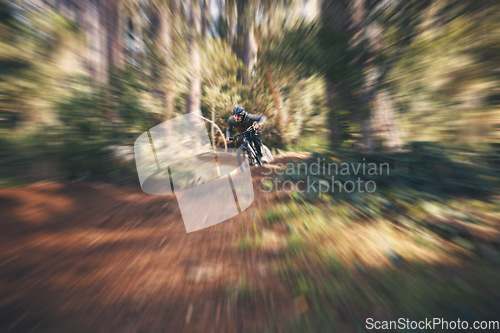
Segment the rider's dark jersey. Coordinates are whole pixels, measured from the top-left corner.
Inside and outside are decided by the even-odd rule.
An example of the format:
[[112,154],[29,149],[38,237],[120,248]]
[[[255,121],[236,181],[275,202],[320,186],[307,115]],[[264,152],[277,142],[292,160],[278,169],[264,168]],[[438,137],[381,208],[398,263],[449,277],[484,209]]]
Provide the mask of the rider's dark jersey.
[[234,116],[231,116],[228,121],[228,126],[226,134],[227,138],[232,136],[232,131],[233,127],[234,127],[240,131],[243,131],[250,127],[256,120],[260,126],[261,125],[265,122],[266,118],[265,116],[261,115],[251,114],[247,113],[244,117],[240,123],[239,121],[239,123],[235,121]]

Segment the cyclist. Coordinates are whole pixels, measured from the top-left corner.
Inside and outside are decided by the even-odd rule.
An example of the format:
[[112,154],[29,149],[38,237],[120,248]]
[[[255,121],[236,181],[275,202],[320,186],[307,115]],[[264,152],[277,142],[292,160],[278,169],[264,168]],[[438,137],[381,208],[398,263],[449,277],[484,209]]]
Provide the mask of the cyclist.
[[262,143],[260,138],[258,128],[266,121],[266,117],[262,115],[250,114],[245,111],[243,107],[239,106],[235,106],[232,111],[233,116],[230,117],[228,121],[228,126],[226,134],[226,141],[229,142],[229,139],[232,135],[232,131],[233,127],[234,127],[242,131],[246,130],[249,127],[256,121],[255,128],[256,130],[254,135],[248,138],[250,142],[253,142],[256,149],[256,152],[259,157],[262,157],[262,153],[261,149]]

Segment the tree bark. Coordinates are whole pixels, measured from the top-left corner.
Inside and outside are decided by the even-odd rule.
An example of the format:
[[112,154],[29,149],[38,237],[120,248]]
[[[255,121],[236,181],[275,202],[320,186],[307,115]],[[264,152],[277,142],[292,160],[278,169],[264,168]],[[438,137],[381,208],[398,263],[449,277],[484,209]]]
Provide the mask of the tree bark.
[[274,106],[277,112],[277,117],[278,127],[281,134],[285,133],[286,125],[286,118],[283,111],[282,103],[282,99],[275,85],[274,80],[271,69],[266,65],[266,77],[268,85],[273,97]]
[[377,139],[378,146],[385,147],[393,149],[401,146],[401,134],[396,122],[396,113],[393,106],[392,100],[389,94],[386,90],[382,89],[376,92],[377,93],[372,103],[372,113],[369,120],[373,132],[373,136]]
[[113,98],[114,93],[112,90],[111,81],[113,76],[119,68],[121,68],[123,64],[123,52],[122,27],[120,19],[120,0],[112,0],[100,2],[99,14],[101,22],[101,26],[105,27],[105,35],[102,60],[105,59],[105,63],[104,68],[106,73],[107,81],[106,93],[107,97],[107,112],[109,120],[113,123],[119,123],[120,121],[116,106],[116,102]]
[[210,34],[209,30],[210,20],[210,13],[209,0],[203,0],[203,9],[201,14],[202,24],[201,28],[202,30],[202,34],[206,42],[208,39]]
[[[343,93],[335,79],[327,74],[326,77],[326,89],[328,113],[328,123],[330,146],[334,149],[339,148],[342,142],[340,119],[338,112],[338,108],[343,102]],[[326,31],[349,30],[350,18],[344,3],[338,2],[332,2],[328,0],[323,0],[321,7],[321,19],[323,27]]]
[[165,110],[164,111],[164,119],[167,120],[173,117],[174,110],[174,99],[172,87],[173,83],[171,78],[169,69],[171,65],[173,41],[172,38],[172,30],[171,23],[173,19],[173,9],[169,9],[167,5],[163,4],[163,5],[158,6],[157,42],[158,41],[160,53],[161,63],[165,68],[163,76],[159,78],[164,81],[164,90],[163,94]]
[[329,110],[327,119],[328,123],[330,146],[334,149],[340,147],[341,143],[340,127],[339,118],[337,113],[335,109],[337,105],[339,105],[341,101],[340,93],[339,89],[336,84],[329,80],[326,81],[327,105]]
[[362,134],[363,138],[363,149],[370,152],[375,148],[398,148],[401,144],[401,138],[400,131],[396,122],[396,113],[389,92],[380,87],[384,76],[379,74],[385,69],[373,64],[376,55],[382,48],[382,41],[380,35],[381,28],[374,22],[368,24],[365,6],[365,0],[355,0],[353,20],[359,34],[359,38],[364,38],[367,42],[367,51],[371,55],[364,65],[365,74],[364,99],[370,108],[370,112],[369,116],[361,121]]
[[197,2],[192,0],[190,10],[190,37],[188,43],[189,53],[191,60],[191,66],[192,70],[188,85],[189,92],[186,103],[186,113],[191,113],[200,110],[201,102],[200,100],[201,96],[201,69],[200,46],[199,44],[201,35],[201,15],[199,6]]
[[[281,135],[285,132],[287,124],[288,116],[285,112],[283,108],[283,103],[282,98],[276,86],[272,70],[270,64],[266,63],[264,66],[265,70],[265,75],[267,83],[273,97],[273,103],[277,113],[277,118],[278,128]],[[263,47],[262,46],[260,35],[258,29],[254,29],[254,35],[258,50]],[[286,141],[282,135],[281,140],[282,142]]]
[[[339,30],[348,32],[351,37],[348,48],[360,47],[362,40],[367,42],[363,51],[367,60],[359,64],[359,69],[363,76],[364,84],[360,95],[350,91],[339,91],[336,87],[336,83],[327,77],[327,93],[329,101],[329,107],[333,107],[334,103],[343,101],[350,114],[349,119],[359,124],[362,137],[361,142],[362,149],[368,152],[382,145],[390,147],[395,147],[400,144],[399,132],[396,122],[396,115],[388,91],[381,88],[381,81],[384,76],[379,74],[384,70],[374,65],[375,56],[381,49],[380,27],[368,21],[365,5],[366,0],[354,0],[349,3],[340,1],[335,3],[327,0],[323,0],[322,13],[323,23],[327,29]],[[331,127],[331,140],[339,139],[340,127],[338,124],[335,128]],[[334,117],[329,121],[339,120]]]
[[260,0],[254,0],[252,6],[248,5],[247,8],[253,12],[247,14],[247,21],[244,27],[244,52],[243,59],[245,68],[245,72],[243,76],[243,84],[245,85],[249,84],[255,73],[255,68],[257,61],[258,46],[254,31],[256,24],[259,6],[260,6]]
[[103,24],[106,28],[106,55],[108,67],[108,73],[112,73],[115,68],[121,68],[123,64],[123,50],[122,27],[120,17],[120,1],[118,0],[102,1],[102,10],[101,19],[105,22]]
[[238,18],[238,16],[236,0],[226,0],[226,14],[228,27],[228,31],[227,36],[229,49],[230,49],[234,52],[235,52],[233,42],[234,44],[236,26]]

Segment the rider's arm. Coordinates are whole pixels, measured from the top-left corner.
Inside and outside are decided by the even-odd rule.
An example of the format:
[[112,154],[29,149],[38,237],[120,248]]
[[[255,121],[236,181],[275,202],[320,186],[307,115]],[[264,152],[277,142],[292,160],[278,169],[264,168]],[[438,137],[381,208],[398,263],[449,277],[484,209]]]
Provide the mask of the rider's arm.
[[231,137],[233,124],[232,123],[231,119],[228,120],[228,125],[226,133],[226,138],[227,138]]
[[265,123],[266,119],[267,118],[263,115],[258,115],[253,114],[249,115],[251,121],[253,122],[257,121],[259,126]]
[[258,122],[259,126],[265,123],[266,119],[267,118],[263,115],[259,115],[259,119]]

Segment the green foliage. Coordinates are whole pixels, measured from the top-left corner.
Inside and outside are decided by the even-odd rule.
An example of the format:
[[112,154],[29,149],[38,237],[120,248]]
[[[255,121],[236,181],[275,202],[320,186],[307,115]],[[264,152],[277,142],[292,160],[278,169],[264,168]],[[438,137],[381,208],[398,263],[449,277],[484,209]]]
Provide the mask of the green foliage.
[[77,27],[73,22],[58,14],[48,11],[27,10],[20,5],[0,1],[0,23],[2,30],[0,37],[0,98],[0,130],[4,131],[17,128],[24,129],[51,124],[54,103],[63,95],[61,83],[73,69],[59,65],[60,55],[75,47],[81,40],[81,36]]
[[[28,153],[32,146],[24,143],[37,135],[59,136],[47,154],[75,179],[94,178],[111,163],[101,168],[101,161],[106,159],[101,150],[113,144],[130,146],[140,133],[169,117],[185,113],[189,79],[194,75],[189,44],[196,42],[200,47],[202,84],[201,111],[206,118],[212,118],[224,131],[231,108],[240,104],[250,112],[264,114],[269,119],[262,131],[263,142],[272,149],[327,151],[332,138],[326,134],[337,129],[338,148],[359,150],[370,131],[363,132],[362,124],[374,110],[374,97],[382,90],[395,102],[395,125],[380,125],[388,131],[399,129],[405,142],[424,141],[464,148],[473,153],[478,152],[493,165],[498,164],[498,86],[500,82],[495,74],[498,61],[498,12],[491,2],[468,3],[431,0],[414,2],[366,1],[364,12],[356,12],[355,6],[346,1],[320,2],[317,14],[303,9],[310,4],[291,1],[261,2],[260,15],[254,26],[258,51],[253,77],[243,86],[244,47],[242,30],[229,46],[227,41],[233,22],[229,22],[230,15],[221,15],[214,24],[209,22],[203,38],[194,41],[188,17],[163,4],[141,3],[142,16],[134,25],[134,41],[124,40],[124,63],[117,68],[109,68],[108,80],[92,81],[86,60],[90,45],[97,42],[88,29],[49,9],[18,1],[10,2],[1,0],[0,8],[0,132],[11,145]],[[411,189],[434,188],[430,192],[475,190],[476,180],[466,181],[469,170],[462,164],[448,164],[447,158],[410,149],[408,154],[396,155],[413,163],[411,176],[396,172],[393,179]],[[249,29],[252,6],[237,6],[245,22],[239,29]],[[443,162],[433,177],[425,173],[429,156]],[[171,23],[164,31],[158,31],[161,16]],[[20,162],[8,152],[6,164],[15,165]],[[95,167],[89,165],[93,155],[97,159]],[[216,144],[222,147],[222,138],[217,135]],[[135,43],[139,50],[132,50],[128,42]],[[388,157],[395,166],[397,162],[394,155]],[[309,199],[315,200],[319,195],[310,193]],[[174,102],[171,111],[167,101]],[[107,37],[107,31],[97,31]],[[482,175],[486,179],[492,179],[491,175]]]
[[[360,180],[365,183],[371,181],[376,183],[375,193],[382,193],[386,190],[409,190],[425,192],[432,196],[454,195],[475,196],[486,195],[493,192],[498,185],[500,176],[493,166],[490,166],[490,160],[488,155],[465,152],[461,150],[437,146],[430,143],[416,142],[409,145],[407,152],[379,154],[361,154],[350,150],[340,151],[335,154],[313,154],[312,157],[288,164],[288,169],[284,170],[281,179],[296,182],[301,181],[307,183],[325,181],[330,184],[328,193],[334,197],[345,197],[355,201],[360,199],[359,206],[366,206],[362,202],[364,196],[373,199],[374,193],[355,191],[342,191],[343,185],[336,183],[332,190],[331,183],[333,178],[343,184]],[[313,201],[317,200],[319,193],[313,191],[319,187],[312,186],[302,194]],[[376,169],[368,170],[376,165]]]
[[[498,111],[491,105],[489,97],[494,95],[500,81],[491,76],[499,56],[493,56],[498,44],[498,39],[487,37],[500,28],[498,12],[485,1],[472,7],[460,2],[446,5],[444,1],[423,2],[417,4],[420,8],[415,12],[412,19],[408,20],[413,27],[401,46],[402,34],[409,30],[400,12],[396,11],[397,20],[393,18],[384,24],[391,27],[385,37],[394,45],[389,53],[397,56],[388,74],[388,78],[392,83],[395,101],[403,113],[401,119],[402,125],[407,134],[406,141],[432,141],[447,145],[485,151],[490,149],[489,145],[495,138],[494,118],[498,116]],[[410,11],[415,6],[408,6]]]
[[148,92],[144,76],[136,70],[131,67],[126,67],[124,70],[115,72],[111,79],[111,91],[108,95],[112,102],[108,102],[107,107],[113,109],[122,123],[122,130],[128,134],[133,139],[155,125],[154,120],[153,112],[158,110],[148,110],[145,102],[141,101],[148,96]]

